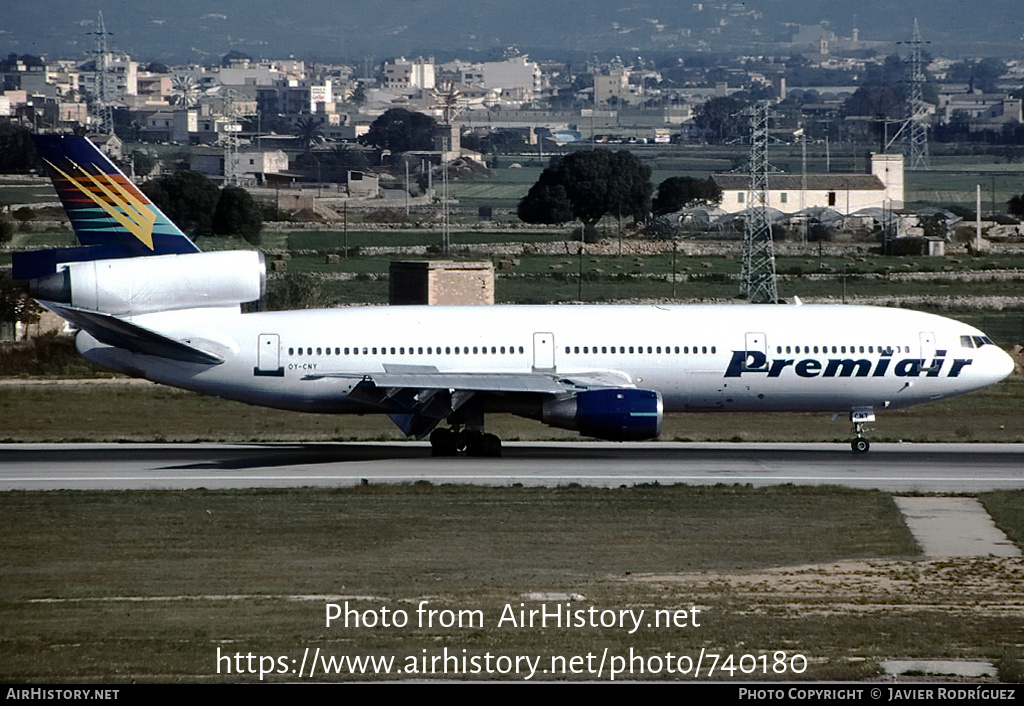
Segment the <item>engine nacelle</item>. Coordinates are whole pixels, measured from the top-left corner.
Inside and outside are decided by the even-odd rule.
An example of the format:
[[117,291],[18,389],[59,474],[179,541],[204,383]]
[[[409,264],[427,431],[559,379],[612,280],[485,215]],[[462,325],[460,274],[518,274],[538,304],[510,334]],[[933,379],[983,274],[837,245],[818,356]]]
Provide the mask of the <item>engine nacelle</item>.
[[569,396],[552,400],[543,405],[543,421],[549,425],[578,431],[583,435],[615,441],[634,441],[655,438],[660,434],[663,412],[663,400],[657,391],[628,389],[603,389],[582,391]]
[[68,304],[78,308],[118,315],[129,315],[186,309],[231,306],[260,299],[265,291],[266,270],[263,254],[256,251],[228,251],[125,258],[65,263],[57,273],[30,280],[29,285],[32,296],[38,299]]

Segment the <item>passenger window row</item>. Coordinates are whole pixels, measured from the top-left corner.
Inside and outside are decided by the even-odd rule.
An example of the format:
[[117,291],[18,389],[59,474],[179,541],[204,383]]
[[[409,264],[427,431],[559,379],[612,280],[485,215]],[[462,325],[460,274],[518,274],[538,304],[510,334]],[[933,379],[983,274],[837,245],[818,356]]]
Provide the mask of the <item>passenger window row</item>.
[[565,346],[564,351],[567,354],[628,354],[682,354],[701,354],[716,353],[716,346],[640,346]]
[[[875,354],[876,346],[853,346],[811,346],[805,345],[803,346],[776,346],[776,354],[799,354],[838,353],[847,354],[865,353]],[[910,346],[883,346],[879,345],[876,351],[880,354],[890,355],[894,353],[910,353]]]
[[364,346],[352,346],[350,347],[289,347],[288,356],[331,356],[333,351],[333,356],[384,355],[485,355],[489,354],[499,355],[524,354],[524,346],[475,346],[471,347],[467,346],[424,347],[420,346],[401,347],[389,346],[374,347]]

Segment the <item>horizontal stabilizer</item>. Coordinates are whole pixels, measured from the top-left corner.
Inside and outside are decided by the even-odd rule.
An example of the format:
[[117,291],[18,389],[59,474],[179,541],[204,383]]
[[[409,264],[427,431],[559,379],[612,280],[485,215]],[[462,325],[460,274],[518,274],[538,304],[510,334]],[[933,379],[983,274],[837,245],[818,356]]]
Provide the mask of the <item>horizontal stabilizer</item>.
[[57,272],[60,264],[133,257],[137,255],[135,251],[122,244],[111,244],[64,248],[58,248],[36,251],[12,252],[12,275],[14,279],[29,280],[43,277]]
[[108,314],[90,311],[43,301],[42,304],[103,343],[135,353],[191,363],[211,365],[217,365],[224,362],[223,358],[185,343],[170,338],[156,332]]

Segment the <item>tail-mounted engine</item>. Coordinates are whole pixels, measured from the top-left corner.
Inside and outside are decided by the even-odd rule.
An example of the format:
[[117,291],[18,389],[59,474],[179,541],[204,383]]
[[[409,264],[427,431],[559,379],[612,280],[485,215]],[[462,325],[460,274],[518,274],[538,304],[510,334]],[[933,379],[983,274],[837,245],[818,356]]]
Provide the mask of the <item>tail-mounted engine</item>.
[[266,269],[262,253],[254,251],[230,251],[109,259],[66,263],[57,272],[30,280],[29,289],[33,297],[47,301],[69,304],[77,308],[117,315],[131,315],[184,309],[231,306],[260,299],[265,291]]

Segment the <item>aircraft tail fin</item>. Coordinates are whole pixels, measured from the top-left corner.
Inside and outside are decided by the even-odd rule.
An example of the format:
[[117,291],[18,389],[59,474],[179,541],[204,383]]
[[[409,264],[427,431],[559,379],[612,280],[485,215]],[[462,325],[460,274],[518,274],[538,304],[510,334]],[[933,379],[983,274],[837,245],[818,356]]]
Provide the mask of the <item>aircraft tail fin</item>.
[[176,226],[86,137],[67,135],[35,135],[34,141],[72,225],[81,247],[19,253],[15,253],[13,259],[14,278],[31,279],[54,273],[59,263],[200,252],[194,243]]

